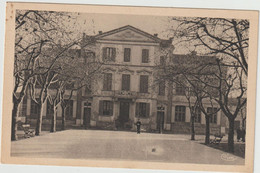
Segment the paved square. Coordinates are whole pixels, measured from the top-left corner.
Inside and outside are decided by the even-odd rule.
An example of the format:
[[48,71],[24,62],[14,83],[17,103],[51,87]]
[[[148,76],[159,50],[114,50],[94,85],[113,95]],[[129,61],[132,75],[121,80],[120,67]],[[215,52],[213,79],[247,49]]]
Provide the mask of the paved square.
[[222,151],[208,147],[199,143],[199,141],[193,141],[189,140],[189,135],[158,134],[146,133],[137,134],[133,132],[113,131],[91,130],[67,130],[59,132],[44,134],[45,135],[12,142],[11,147],[11,156],[17,157],[22,156],[22,157],[43,158],[58,158],[81,159],[98,159],[121,160],[133,160],[180,163],[192,163],[211,164],[240,165],[244,164],[244,159],[234,155],[226,153]]

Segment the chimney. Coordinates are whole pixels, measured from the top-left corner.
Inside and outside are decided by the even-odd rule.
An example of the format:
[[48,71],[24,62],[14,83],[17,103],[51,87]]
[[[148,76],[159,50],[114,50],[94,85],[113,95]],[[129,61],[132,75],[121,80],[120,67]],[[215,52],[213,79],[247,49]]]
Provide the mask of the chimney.
[[102,35],[102,31],[98,31],[100,35],[101,33]]
[[158,37],[158,34],[156,33],[153,35],[156,37]]

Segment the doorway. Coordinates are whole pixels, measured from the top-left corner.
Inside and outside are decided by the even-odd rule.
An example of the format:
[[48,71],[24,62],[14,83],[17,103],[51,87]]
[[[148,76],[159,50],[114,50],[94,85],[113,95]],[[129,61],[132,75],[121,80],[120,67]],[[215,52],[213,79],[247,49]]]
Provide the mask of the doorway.
[[157,111],[157,131],[158,129],[159,133],[163,133],[162,132],[164,128],[164,112],[160,111]]
[[119,123],[119,127],[123,128],[127,128],[126,126],[126,122],[130,121],[129,120],[129,111],[130,103],[126,101],[121,101],[120,104],[119,118],[118,119]]
[[83,122],[84,127],[86,128],[90,127],[91,112],[91,108],[85,107],[84,107]]

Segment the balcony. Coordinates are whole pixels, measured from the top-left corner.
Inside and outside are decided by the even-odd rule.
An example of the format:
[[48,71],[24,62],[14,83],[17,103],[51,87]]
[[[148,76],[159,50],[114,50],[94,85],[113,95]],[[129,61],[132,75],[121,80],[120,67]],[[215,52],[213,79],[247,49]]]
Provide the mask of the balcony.
[[127,91],[118,90],[114,91],[114,96],[117,98],[125,98],[132,99],[137,97],[137,92],[133,91]]

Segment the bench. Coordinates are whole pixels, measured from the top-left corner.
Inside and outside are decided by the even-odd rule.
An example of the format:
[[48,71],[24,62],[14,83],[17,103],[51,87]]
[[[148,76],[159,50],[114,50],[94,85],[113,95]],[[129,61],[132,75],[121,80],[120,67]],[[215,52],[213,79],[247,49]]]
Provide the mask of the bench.
[[23,124],[22,126],[24,133],[24,137],[27,138],[33,137],[35,134],[34,133],[34,129],[30,129],[30,124]]
[[216,137],[212,140],[211,141],[210,143],[215,144],[219,144],[224,136],[225,135],[215,134],[214,137]]

